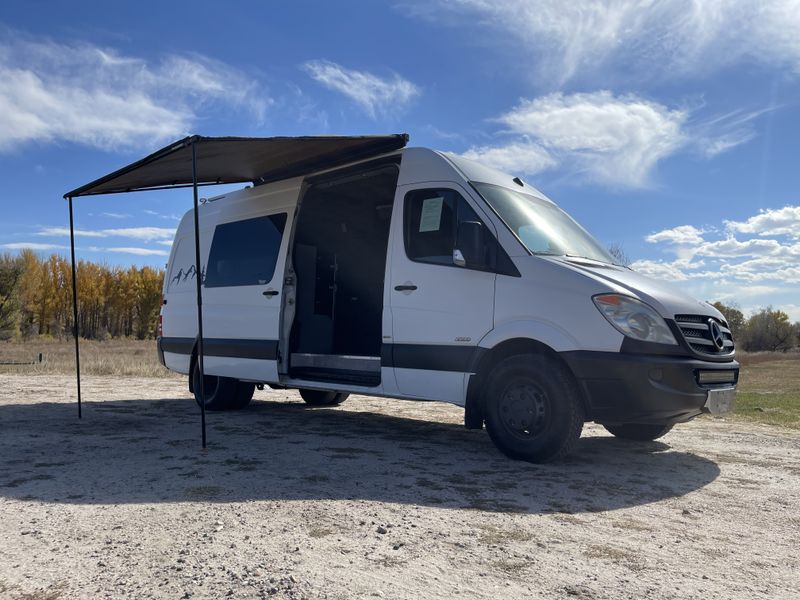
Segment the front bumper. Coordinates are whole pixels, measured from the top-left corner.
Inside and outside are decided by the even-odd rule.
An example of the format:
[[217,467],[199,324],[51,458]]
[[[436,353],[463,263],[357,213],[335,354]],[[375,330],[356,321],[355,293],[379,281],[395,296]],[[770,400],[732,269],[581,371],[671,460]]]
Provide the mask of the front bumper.
[[[560,353],[575,376],[586,401],[587,420],[610,424],[630,423],[669,424],[687,421],[707,411],[708,390],[734,387],[738,381],[739,364],[735,361],[724,363],[705,361],[687,357],[642,355],[621,353],[577,351]],[[699,384],[698,379],[699,373],[710,371],[731,373],[732,382],[707,384]]]

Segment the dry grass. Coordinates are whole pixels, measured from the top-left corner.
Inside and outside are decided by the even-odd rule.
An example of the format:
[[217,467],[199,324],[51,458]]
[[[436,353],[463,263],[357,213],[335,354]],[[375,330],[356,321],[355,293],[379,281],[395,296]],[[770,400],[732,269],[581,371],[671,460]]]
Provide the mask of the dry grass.
[[[103,342],[81,340],[81,373],[89,375],[171,377],[176,375],[162,367],[158,361],[155,340],[139,340],[117,339]],[[57,340],[41,338],[25,342],[0,342],[0,363],[9,362],[29,362],[36,361],[39,353],[43,354],[44,362],[40,364],[26,365],[0,365],[0,373],[32,374],[69,374],[75,372],[74,346],[73,340]]]
[[742,365],[734,413],[736,417],[772,425],[780,425],[800,429],[800,353],[758,353],[741,355],[740,360]]
[[[766,353],[739,353],[738,358],[742,366],[734,416],[751,421],[800,429],[800,353]],[[155,341],[151,340],[137,340],[119,339],[104,342],[81,341],[81,372],[88,375],[136,376],[156,377],[181,377],[158,364]],[[74,343],[70,340],[55,340],[42,338],[26,342],[0,342],[0,362],[34,362],[40,352],[45,358],[42,364],[12,366],[0,365],[0,373],[35,374],[74,374]],[[419,480],[418,485],[425,485],[425,480]]]
[[788,352],[746,352],[737,350],[736,357],[737,361],[744,367],[748,367],[766,362],[800,360],[800,352],[796,351]]

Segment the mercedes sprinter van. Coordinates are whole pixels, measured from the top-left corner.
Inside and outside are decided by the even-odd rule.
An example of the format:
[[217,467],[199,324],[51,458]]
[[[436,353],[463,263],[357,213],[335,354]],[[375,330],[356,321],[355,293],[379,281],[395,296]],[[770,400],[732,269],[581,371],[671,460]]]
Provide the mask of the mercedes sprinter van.
[[[722,413],[731,410],[739,373],[730,328],[716,308],[616,263],[602,245],[551,200],[526,182],[469,160],[423,148],[407,148],[334,169],[247,188],[208,200],[199,206],[202,269],[195,271],[193,210],[185,215],[178,228],[167,267],[158,346],[160,359],[167,368],[189,375],[189,388],[208,410],[242,409],[250,402],[256,385],[297,389],[309,405],[335,405],[352,393],[452,403],[464,407],[467,428],[485,428],[498,448],[510,457],[538,462],[560,458],[573,448],[586,421],[595,421],[623,439],[652,440],[702,413]],[[205,397],[201,397],[197,356],[196,277],[201,277],[203,298]]]

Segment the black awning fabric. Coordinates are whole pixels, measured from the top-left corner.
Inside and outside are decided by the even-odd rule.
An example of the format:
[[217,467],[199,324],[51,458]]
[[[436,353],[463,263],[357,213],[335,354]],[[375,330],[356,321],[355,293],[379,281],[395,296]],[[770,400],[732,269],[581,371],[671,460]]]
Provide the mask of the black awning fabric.
[[198,185],[251,182],[258,184],[306,174],[315,171],[336,166],[403,148],[409,140],[407,133],[381,136],[332,136],[256,138],[191,136],[173,143],[142,159],[65,194],[64,198],[189,186],[193,183],[192,160],[192,146],[194,143],[197,159],[197,181]]

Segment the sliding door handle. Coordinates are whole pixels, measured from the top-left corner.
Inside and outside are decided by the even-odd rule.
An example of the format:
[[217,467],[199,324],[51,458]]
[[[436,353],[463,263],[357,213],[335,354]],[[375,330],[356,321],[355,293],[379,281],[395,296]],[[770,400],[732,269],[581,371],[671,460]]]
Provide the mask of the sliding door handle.
[[414,291],[418,289],[416,285],[410,284],[405,284],[401,285],[398,285],[393,288],[397,291]]
[[261,293],[265,296],[268,297],[273,297],[278,295],[280,293],[276,290],[267,290]]

